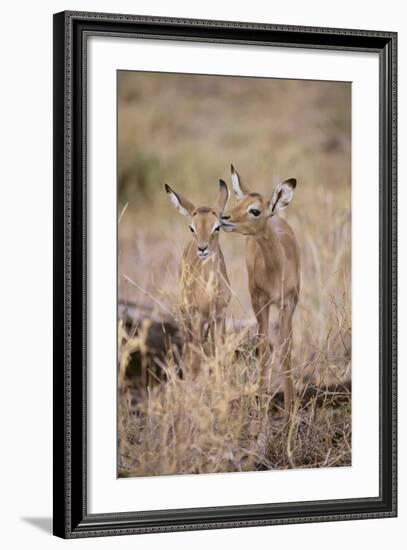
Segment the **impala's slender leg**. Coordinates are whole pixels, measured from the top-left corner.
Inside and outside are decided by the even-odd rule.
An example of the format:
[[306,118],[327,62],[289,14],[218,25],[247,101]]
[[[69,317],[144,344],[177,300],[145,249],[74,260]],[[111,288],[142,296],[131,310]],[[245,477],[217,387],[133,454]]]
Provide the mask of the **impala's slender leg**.
[[191,371],[195,379],[199,371],[203,356],[206,341],[208,332],[205,326],[205,321],[200,313],[197,313],[194,320],[193,327],[193,332],[195,340],[194,345],[195,345],[192,357]]
[[216,347],[219,341],[218,336],[218,326],[219,320],[217,319],[213,320],[210,324],[209,336],[210,342],[209,341],[210,348],[209,346],[211,356],[215,357],[216,351]]
[[219,355],[223,349],[223,345],[225,341],[225,311],[223,311],[219,314],[219,312],[210,325],[210,351],[212,358],[218,359],[214,363],[214,368],[210,368],[209,372],[214,374],[216,383],[218,382],[218,378],[220,371],[220,366]]
[[200,353],[200,348],[203,341],[202,333],[203,335],[203,324],[199,312],[191,310],[184,318],[184,323],[185,341],[183,358],[185,375],[194,378],[199,369],[201,351]]
[[225,322],[226,313],[225,309],[219,310],[214,309],[210,315],[211,321],[209,324],[208,335],[209,342],[208,348],[213,358],[216,354],[216,350],[218,346],[222,346],[225,340],[225,336],[226,320]]
[[272,353],[271,352],[271,345],[269,339],[269,315],[270,305],[267,301],[262,299],[256,292],[252,292],[252,303],[257,322],[257,334],[258,342],[257,346],[260,363],[260,383],[262,388],[268,390],[269,375],[269,371]]
[[292,318],[296,306],[296,302],[291,301],[282,305],[279,312],[280,330],[280,347],[284,396],[284,407],[287,414],[291,411],[294,404],[295,396],[292,377],[291,366],[292,340]]
[[225,344],[226,328],[226,312],[224,311],[223,310],[221,315],[217,320],[217,342],[221,345]]

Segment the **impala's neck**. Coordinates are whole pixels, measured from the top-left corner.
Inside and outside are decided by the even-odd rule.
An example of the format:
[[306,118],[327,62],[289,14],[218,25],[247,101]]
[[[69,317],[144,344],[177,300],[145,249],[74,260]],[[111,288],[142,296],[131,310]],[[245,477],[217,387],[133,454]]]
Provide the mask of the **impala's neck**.
[[215,242],[214,242],[212,247],[213,253],[214,256],[218,257],[220,253],[220,248],[219,239],[217,238]]
[[281,245],[276,233],[273,227],[269,221],[265,221],[264,225],[260,231],[254,236],[261,249],[264,258],[266,269],[271,273],[283,269],[283,257]]
[[214,265],[218,266],[221,256],[221,251],[220,246],[218,241],[217,241],[212,244],[212,252],[209,257],[203,260],[200,260],[203,268],[208,267],[212,269]]

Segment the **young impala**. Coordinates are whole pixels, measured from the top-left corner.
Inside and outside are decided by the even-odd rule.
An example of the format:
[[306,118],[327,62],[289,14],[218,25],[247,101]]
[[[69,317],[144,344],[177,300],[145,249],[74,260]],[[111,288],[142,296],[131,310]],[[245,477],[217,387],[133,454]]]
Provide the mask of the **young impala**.
[[[224,181],[220,179],[217,201],[213,207],[196,207],[188,200],[165,184],[165,189],[176,209],[189,219],[189,228],[192,233],[191,238],[184,247],[180,272],[180,308],[183,319],[188,352],[188,344],[203,346],[209,338],[213,351],[218,337],[223,338],[225,327],[225,313],[231,297],[230,287],[223,255],[219,242],[219,236],[222,223],[222,217],[229,195],[228,187]],[[194,361],[198,361],[193,355]]]
[[252,305],[257,320],[262,374],[262,385],[267,387],[268,377],[268,366],[270,362],[272,345],[269,340],[269,315],[270,305],[279,307],[279,322],[281,359],[284,381],[284,404],[286,412],[292,408],[294,396],[291,368],[292,318],[298,301],[300,286],[300,256],[298,244],[293,231],[288,223],[278,216],[278,212],[287,206],[293,198],[296,183],[296,179],[289,179],[277,185],[270,201],[258,193],[251,192],[244,184],[232,164],[232,186],[238,200],[238,204],[223,217],[222,226],[223,230],[239,233],[246,236],[246,261]]

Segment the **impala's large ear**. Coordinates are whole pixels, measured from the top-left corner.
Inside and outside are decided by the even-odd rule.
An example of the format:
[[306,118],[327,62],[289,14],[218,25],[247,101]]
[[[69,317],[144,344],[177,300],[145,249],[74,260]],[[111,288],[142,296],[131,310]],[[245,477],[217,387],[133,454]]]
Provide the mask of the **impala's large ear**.
[[240,199],[245,195],[249,194],[249,189],[244,185],[240,176],[232,164],[231,167],[231,175],[232,185],[233,191],[234,191],[237,198]]
[[217,199],[215,205],[215,209],[220,213],[218,214],[222,215],[229,197],[229,191],[227,185],[224,180],[220,179],[219,182],[219,190]]
[[279,184],[276,188],[274,192],[268,208],[268,217],[272,216],[278,212],[286,207],[291,201],[294,195],[294,191],[297,183],[296,179],[292,178]]
[[165,185],[165,189],[170,198],[171,201],[177,210],[183,215],[188,217],[192,215],[193,211],[195,210],[195,206],[189,201],[183,197],[179,194],[174,192],[166,183]]

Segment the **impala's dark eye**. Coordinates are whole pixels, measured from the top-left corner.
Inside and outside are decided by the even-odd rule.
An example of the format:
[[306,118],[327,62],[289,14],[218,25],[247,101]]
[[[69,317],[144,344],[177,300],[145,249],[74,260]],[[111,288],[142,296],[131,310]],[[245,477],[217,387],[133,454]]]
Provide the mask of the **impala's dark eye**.
[[256,217],[258,217],[261,213],[261,211],[257,209],[253,208],[252,207],[249,211],[250,213]]
[[193,227],[191,226],[189,226],[190,231],[193,233],[195,233],[195,231]]

